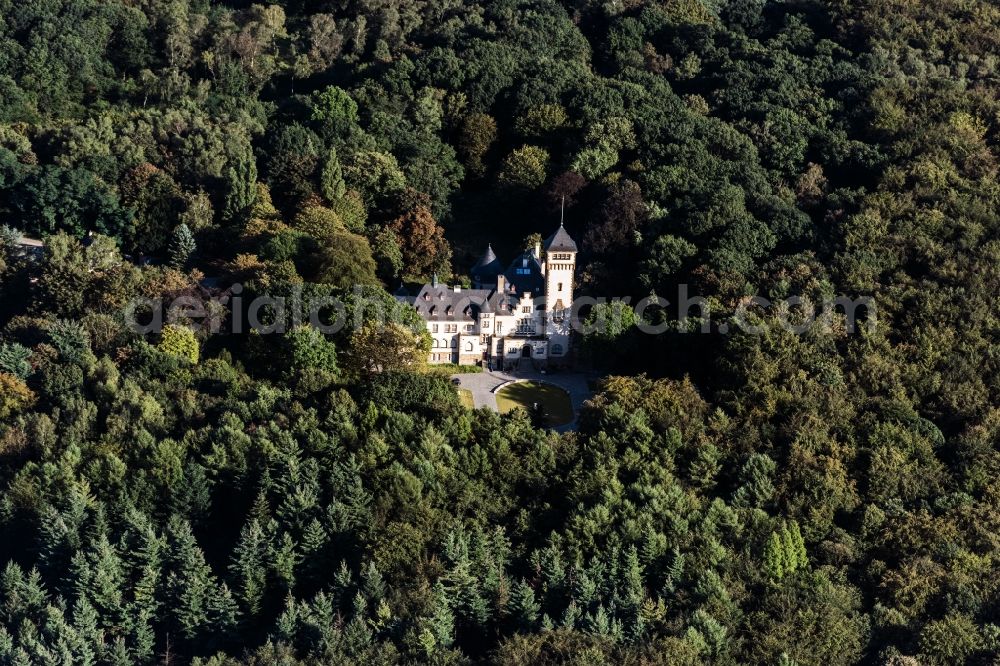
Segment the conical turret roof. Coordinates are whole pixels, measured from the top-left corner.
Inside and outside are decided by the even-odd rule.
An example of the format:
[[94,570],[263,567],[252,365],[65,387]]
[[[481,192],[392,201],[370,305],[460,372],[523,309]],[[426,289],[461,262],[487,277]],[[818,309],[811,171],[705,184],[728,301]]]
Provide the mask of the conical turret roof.
[[491,245],[488,245],[487,250],[472,268],[470,272],[474,284],[488,283],[494,281],[498,275],[503,272],[503,266],[493,251]]

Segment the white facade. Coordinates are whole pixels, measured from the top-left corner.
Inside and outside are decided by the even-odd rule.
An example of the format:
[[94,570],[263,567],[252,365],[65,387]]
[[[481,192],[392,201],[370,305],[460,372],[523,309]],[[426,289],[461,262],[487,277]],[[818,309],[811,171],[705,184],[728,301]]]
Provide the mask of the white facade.
[[413,305],[425,320],[432,342],[429,361],[433,363],[482,364],[497,369],[509,369],[527,361],[537,365],[563,365],[568,363],[571,338],[570,315],[573,301],[577,246],[561,226],[545,243],[545,252],[540,245],[522,254],[504,270],[490,248],[472,270],[473,289],[440,285],[435,281],[422,287],[415,298],[397,295]]

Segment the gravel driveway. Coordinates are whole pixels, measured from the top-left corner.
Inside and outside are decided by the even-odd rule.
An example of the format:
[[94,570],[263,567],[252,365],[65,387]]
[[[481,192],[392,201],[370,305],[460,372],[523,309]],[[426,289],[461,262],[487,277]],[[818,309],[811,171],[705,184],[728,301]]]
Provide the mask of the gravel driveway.
[[[594,380],[596,376],[570,372],[561,372],[545,374],[532,370],[513,373],[498,372],[488,372],[452,375],[460,381],[460,387],[470,391],[476,408],[485,407],[498,411],[495,392],[498,387],[507,382],[517,380],[526,380],[544,382],[560,387],[569,394],[575,415],[579,415],[584,402],[593,395],[587,383]],[[562,431],[575,429],[577,423],[575,421],[555,429]]]

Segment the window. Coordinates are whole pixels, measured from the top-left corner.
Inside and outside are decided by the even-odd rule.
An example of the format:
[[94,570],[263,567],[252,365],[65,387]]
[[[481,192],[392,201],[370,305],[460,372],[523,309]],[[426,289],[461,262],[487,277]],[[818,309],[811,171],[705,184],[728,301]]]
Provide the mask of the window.
[[563,347],[560,343],[556,343],[551,346],[551,354],[554,356],[561,356],[563,353]]
[[473,324],[470,324],[466,325],[466,331],[471,333],[472,332],[474,331],[474,326]]
[[557,284],[557,291],[562,291],[563,289],[563,282],[562,284],[561,282]]
[[466,347],[466,351],[470,352],[474,350],[474,344],[471,340],[467,342]]
[[530,314],[531,312],[531,307],[529,306],[523,306],[522,309],[522,313],[526,314]]
[[531,272],[529,268],[516,268],[515,271],[517,275],[530,275],[530,271]]
[[438,333],[439,331],[439,325],[437,324],[433,324],[432,327],[432,332],[434,333]]

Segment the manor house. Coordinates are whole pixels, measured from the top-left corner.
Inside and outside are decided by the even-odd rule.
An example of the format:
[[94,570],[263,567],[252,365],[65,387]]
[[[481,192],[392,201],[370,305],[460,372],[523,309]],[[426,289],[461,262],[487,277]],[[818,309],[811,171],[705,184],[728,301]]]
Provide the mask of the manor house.
[[561,224],[559,229],[543,242],[525,251],[505,268],[490,246],[470,271],[472,289],[439,284],[436,279],[422,287],[415,297],[397,292],[397,298],[413,305],[424,320],[433,341],[429,359],[431,363],[481,364],[494,369],[511,369],[526,361],[538,367],[567,365],[570,344],[570,318],[573,299],[577,245]]

